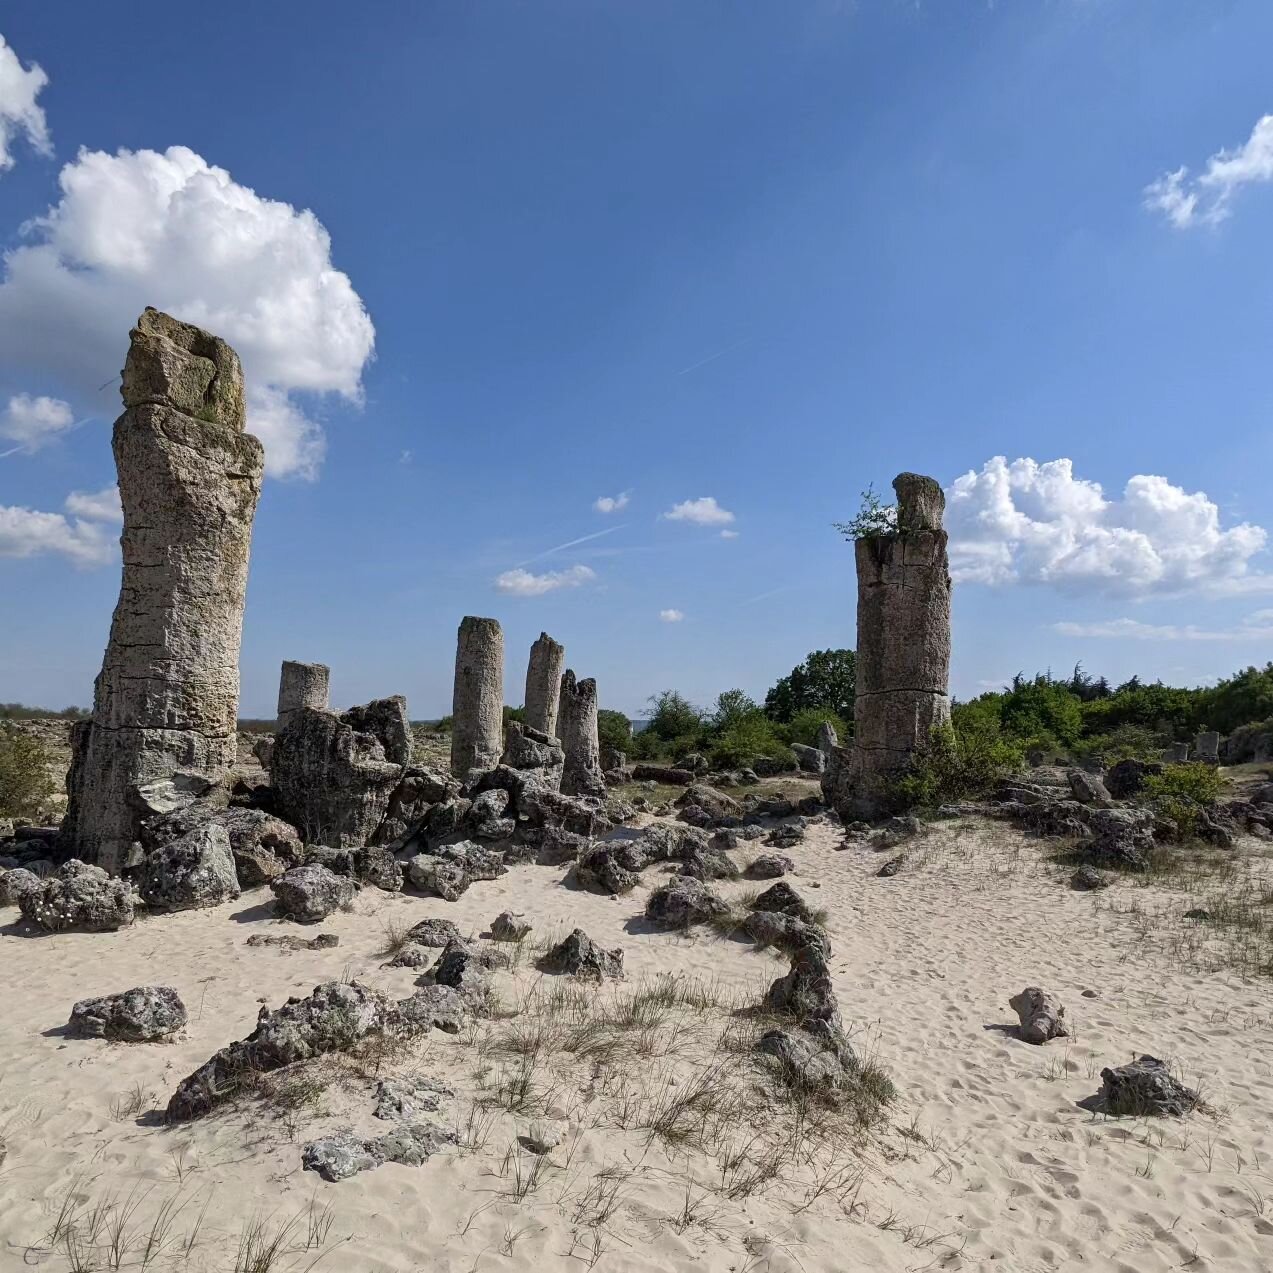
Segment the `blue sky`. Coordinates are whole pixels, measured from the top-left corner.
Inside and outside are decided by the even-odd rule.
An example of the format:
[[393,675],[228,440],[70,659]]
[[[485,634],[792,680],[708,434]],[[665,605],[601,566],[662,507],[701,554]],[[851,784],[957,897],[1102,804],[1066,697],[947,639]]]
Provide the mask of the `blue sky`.
[[956,577],[953,688],[963,697],[1038,667],[1200,682],[1269,656],[1273,643],[1268,347],[1273,179],[1273,95],[1268,75],[1273,9],[1262,3],[709,3],[223,4],[210,11],[133,2],[125,24],[106,7],[10,0],[0,18],[0,499],[0,700],[88,703],[118,586],[109,435],[129,324],[146,302],[214,325],[244,353],[271,467],[257,519],[243,650],[243,712],[272,713],[281,658],[329,662],[338,703],[406,692],[415,716],[448,711],[455,628],[464,613],[498,616],[507,632],[509,701],[520,702],[526,650],[542,628],[566,643],[570,666],[598,679],[603,705],[632,711],[666,685],[705,702],[732,685],[759,695],[811,649],[854,644],[853,553],[830,527],[903,468],[932,473],[950,488]]

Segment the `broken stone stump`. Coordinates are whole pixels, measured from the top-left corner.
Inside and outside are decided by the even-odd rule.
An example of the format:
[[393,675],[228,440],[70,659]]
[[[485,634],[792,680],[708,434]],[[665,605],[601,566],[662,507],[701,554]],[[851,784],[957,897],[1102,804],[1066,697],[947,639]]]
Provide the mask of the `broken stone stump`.
[[621,948],[606,950],[593,941],[582,929],[575,928],[571,934],[546,954],[540,964],[544,971],[572,975],[593,980],[624,979],[623,964],[624,954]]
[[73,730],[65,835],[82,859],[116,873],[133,862],[140,820],[147,814],[137,789],[181,771],[219,782],[236,761],[240,646],[252,526],[263,475],[263,447],[246,431],[243,373],[236,353],[221,339],[148,307],[133,330],[122,378],[123,413],[115,422],[112,441],[123,513],[121,590],[94,696],[93,715]]
[[1038,987],[1031,986],[1009,999],[1009,1006],[1017,1013],[1019,1020],[1019,1035],[1024,1041],[1034,1044],[1042,1044],[1054,1038],[1068,1036],[1068,1030],[1064,1021],[1065,1009],[1056,996]]
[[502,750],[503,716],[504,647],[502,630],[496,619],[467,616],[461,622],[458,633],[454,683],[451,758],[452,773],[461,781],[467,781],[471,774],[488,771],[497,765]]
[[276,732],[284,729],[294,712],[304,706],[324,711],[329,709],[329,690],[330,670],[326,665],[289,661],[283,661],[281,671],[277,710]]
[[598,727],[597,686],[593,678],[576,681],[574,671],[568,670],[561,676],[559,726],[564,755],[564,766],[561,787],[562,792],[569,795],[604,797],[607,790],[601,766]]
[[1202,1104],[1199,1094],[1173,1078],[1164,1062],[1151,1056],[1143,1055],[1136,1061],[1126,1065],[1102,1069],[1101,1107],[1105,1113],[1121,1116],[1171,1115],[1183,1116]]
[[527,669],[525,689],[525,723],[531,728],[551,737],[557,732],[561,677],[564,669],[564,646],[542,631],[531,648]]

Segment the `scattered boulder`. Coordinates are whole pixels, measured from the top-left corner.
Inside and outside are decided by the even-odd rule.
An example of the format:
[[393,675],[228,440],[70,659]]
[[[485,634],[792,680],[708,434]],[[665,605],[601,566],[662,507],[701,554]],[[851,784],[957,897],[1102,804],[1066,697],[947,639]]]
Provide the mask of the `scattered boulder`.
[[801,843],[805,837],[805,828],[797,823],[790,823],[774,828],[765,839],[766,844],[775,848],[791,848]]
[[902,869],[905,863],[905,854],[899,854],[885,862],[876,872],[876,876],[880,878],[890,878],[897,875]]
[[544,971],[575,976],[599,981],[606,979],[623,979],[623,952],[621,948],[606,950],[593,941],[582,929],[576,928],[571,934],[547,953],[540,964]]
[[334,1183],[388,1162],[418,1166],[443,1147],[456,1143],[456,1134],[431,1125],[405,1122],[381,1137],[363,1138],[347,1127],[304,1146],[302,1154],[302,1169],[316,1171],[323,1179]]
[[346,909],[351,905],[355,891],[353,881],[317,863],[292,868],[272,883],[271,888],[275,896],[275,913],[280,917],[307,923],[321,921],[340,909]]
[[821,947],[825,958],[830,958],[831,950],[829,937],[823,928],[791,915],[765,910],[749,912],[742,925],[743,931],[761,947],[774,947],[790,954],[808,945],[816,944]]
[[1100,1102],[1104,1113],[1120,1116],[1170,1115],[1183,1116],[1202,1104],[1199,1094],[1173,1078],[1164,1062],[1149,1055],[1143,1055],[1136,1061],[1126,1065],[1103,1069]]
[[337,947],[339,943],[339,936],[328,933],[321,933],[310,939],[306,939],[291,935],[273,935],[255,934],[247,938],[245,945],[252,947],[275,947],[292,952],[306,950],[310,951]]
[[496,840],[510,837],[516,829],[516,820],[504,816],[511,800],[508,791],[498,788],[492,788],[475,797],[465,816],[465,828],[473,837]]
[[671,767],[646,764],[637,764],[632,771],[633,780],[638,782],[649,781],[665,785],[676,785],[685,786],[693,783],[695,776],[693,771],[685,768]]
[[1105,774],[1104,785],[1109,795],[1115,799],[1126,799],[1136,796],[1143,790],[1146,777],[1163,773],[1163,764],[1156,762],[1149,762],[1128,758],[1115,763]]
[[507,872],[504,854],[499,851],[485,848],[468,839],[425,853],[418,854],[408,863],[408,876],[413,886],[423,892],[441,897],[448,901],[456,901],[474,881],[495,879]]
[[813,913],[810,907],[791,885],[781,880],[757,896],[751,905],[751,909],[757,911],[769,911],[789,915],[809,923],[813,923]]
[[443,1099],[454,1096],[454,1090],[424,1075],[406,1075],[395,1078],[383,1079],[377,1084],[374,1117],[387,1121],[412,1120],[422,1113],[437,1112]]
[[406,935],[410,943],[429,948],[445,948],[450,942],[463,940],[459,931],[452,920],[436,917],[429,917],[420,921],[411,928]]
[[1082,804],[1101,807],[1109,807],[1112,803],[1111,794],[1099,777],[1077,768],[1072,768],[1067,771],[1066,775],[1073,797]]
[[1019,1020],[1019,1035],[1025,1042],[1040,1045],[1058,1037],[1067,1037],[1069,1033],[1064,1020],[1065,1009],[1056,996],[1036,986],[1030,986],[1011,998],[1008,1005],[1017,1013]]
[[711,820],[732,817],[741,817],[743,810],[741,804],[731,797],[708,785],[696,782],[691,784],[677,799],[674,804],[683,811],[690,806],[696,806],[704,811]]
[[134,917],[133,889],[125,880],[108,875],[104,869],[72,859],[34,888],[27,888],[19,894],[18,903],[24,917],[48,931],[112,931],[132,924]]
[[430,971],[429,975],[434,984],[450,987],[463,993],[485,990],[488,972],[503,965],[503,957],[490,950],[485,950],[462,940],[450,942],[443,950]]
[[187,1011],[176,990],[165,986],[145,986],[109,996],[81,1000],[74,1004],[69,1021],[70,1033],[86,1037],[98,1037],[121,1042],[144,1042],[158,1040],[174,1033],[187,1024]]
[[178,910],[209,907],[239,897],[240,888],[228,833],[220,823],[209,823],[191,831],[150,854],[144,863],[140,892],[147,905],[155,909]]
[[840,1017],[828,964],[829,951],[827,946],[818,941],[811,941],[791,952],[791,968],[786,975],[774,981],[764,998],[763,1005],[767,1011],[793,1016],[800,1023],[824,1022],[833,1027],[840,1026]]
[[423,1031],[433,1028],[451,1035],[458,1034],[462,1026],[465,1013],[465,1003],[459,992],[452,987],[433,983],[427,983],[418,987],[412,996],[398,1002],[395,1007],[396,1023],[399,1029]]
[[41,878],[28,869],[16,867],[0,873],[0,906],[11,906],[18,905],[23,894],[33,889],[40,888]]
[[518,942],[525,938],[532,929],[533,925],[523,914],[504,910],[490,925],[492,937],[497,941]]
[[795,756],[798,767],[802,771],[820,776],[825,771],[828,753],[819,748],[793,742],[791,749]]
[[724,849],[714,844],[704,847],[694,846],[687,851],[680,868],[681,875],[704,881],[716,879],[737,879],[740,875],[740,869]]
[[674,928],[685,929],[699,923],[706,923],[729,913],[729,905],[699,879],[681,877],[651,892],[645,910],[646,917],[652,921]]
[[840,1029],[818,1029],[794,1033],[786,1030],[776,1029],[765,1032],[757,1044],[757,1051],[772,1060],[788,1083],[800,1089],[836,1089],[848,1085],[860,1072],[859,1062],[847,1038]]
[[403,868],[388,848],[377,846],[370,846],[356,851],[354,866],[357,879],[362,883],[387,892],[401,892],[405,878]]
[[795,870],[795,863],[791,858],[781,854],[769,853],[759,855],[749,864],[744,873],[748,879],[777,879]]
[[1089,864],[1080,865],[1070,877],[1070,887],[1077,891],[1090,891],[1102,889],[1109,887],[1111,881],[1094,867]]

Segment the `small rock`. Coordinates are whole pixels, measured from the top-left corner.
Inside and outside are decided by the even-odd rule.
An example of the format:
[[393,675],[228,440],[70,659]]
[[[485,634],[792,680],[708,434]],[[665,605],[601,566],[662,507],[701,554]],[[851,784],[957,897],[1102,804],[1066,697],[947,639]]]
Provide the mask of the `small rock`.
[[1057,1037],[1066,1037],[1069,1033],[1064,1021],[1065,1010],[1057,997],[1037,987],[1028,987],[1009,1000],[1009,1006],[1019,1015],[1019,1035],[1024,1041],[1038,1045]]
[[623,951],[619,948],[607,950],[599,946],[582,929],[576,928],[571,934],[546,954],[541,964],[545,971],[577,976],[594,980],[613,979],[623,979]]
[[748,879],[776,879],[795,870],[795,863],[791,858],[781,854],[761,854],[750,863],[745,872]]
[[1180,1083],[1171,1076],[1164,1061],[1143,1054],[1137,1061],[1127,1065],[1103,1069],[1101,1100],[1104,1112],[1115,1115],[1144,1116],[1148,1114],[1182,1116],[1200,1105],[1201,1099],[1198,1093]]
[[187,1011],[176,990],[165,986],[147,986],[108,996],[82,1000],[74,1004],[69,1021],[70,1033],[86,1037],[100,1037],[111,1041],[130,1042],[154,1041],[175,1033],[187,1024]]
[[1070,887],[1077,891],[1090,891],[1103,889],[1110,886],[1110,880],[1094,867],[1089,864],[1083,864],[1075,870],[1070,879]]
[[354,882],[347,877],[336,874],[325,866],[310,864],[292,868],[269,885],[275,896],[275,911],[278,916],[302,922],[319,922],[340,909],[351,906],[355,890]]
[[491,924],[491,934],[495,941],[520,942],[532,929],[533,925],[527,920],[523,914],[506,911],[497,916]]
[[901,870],[905,862],[905,856],[899,854],[882,865],[876,873],[877,877],[886,878],[890,878],[898,874]]

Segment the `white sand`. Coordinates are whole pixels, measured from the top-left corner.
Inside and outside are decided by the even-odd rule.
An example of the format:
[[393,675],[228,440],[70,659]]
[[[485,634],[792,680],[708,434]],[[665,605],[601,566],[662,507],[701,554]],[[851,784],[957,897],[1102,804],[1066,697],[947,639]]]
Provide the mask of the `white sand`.
[[[15,911],[4,912],[0,953],[6,991],[0,1022],[0,1132],[9,1147],[0,1175],[0,1269],[67,1269],[66,1259],[37,1249],[64,1197],[75,1190],[87,1199],[149,1188],[138,1219],[172,1196],[195,1199],[173,1227],[183,1232],[207,1202],[202,1239],[191,1257],[151,1266],[233,1271],[240,1231],[251,1216],[295,1217],[315,1198],[335,1216],[320,1269],[456,1273],[589,1268],[594,1233],[573,1220],[596,1170],[621,1165],[624,1201],[603,1229],[597,1270],[1014,1270],[1270,1270],[1273,1260],[1273,983],[1179,967],[1127,905],[1152,905],[1157,891],[1122,883],[1105,895],[1072,893],[1033,843],[1007,828],[963,821],[934,831],[914,869],[888,881],[873,878],[882,858],[860,850],[834,851],[839,836],[828,825],[795,849],[798,889],[830,913],[837,991],[846,1021],[891,1073],[900,1093],[886,1131],[868,1152],[851,1213],[829,1196],[806,1207],[781,1186],[734,1202],[709,1191],[720,1170],[697,1154],[676,1159],[638,1133],[586,1127],[587,1092],[565,1100],[580,1127],[572,1167],[518,1204],[501,1169],[508,1143],[527,1120],[502,1114],[483,1153],[442,1152],[420,1168],[389,1164],[334,1185],[300,1169],[300,1144],[343,1123],[377,1134],[368,1084],[340,1086],[295,1126],[245,1107],[172,1128],[111,1112],[137,1085],[160,1110],[178,1081],[222,1045],[251,1031],[259,1008],[347,974],[401,998],[417,974],[380,967],[381,921],[443,916],[476,933],[505,907],[527,912],[540,932],[581,926],[603,944],[625,948],[629,981],[660,973],[709,975],[757,991],[785,967],[735,941],[624,930],[645,904],[642,890],[618,901],[561,886],[564,869],[518,866],[502,879],[473,886],[459,903],[363,891],[354,909],[319,926],[340,936],[338,949],[290,954],[243,944],[250,933],[314,932],[271,920],[266,890],[214,910],[150,918],[121,933],[27,937]],[[175,985],[190,1009],[190,1025],[176,1043],[126,1046],[60,1036],[73,1000],[149,983]],[[1218,1111],[1177,1120],[1096,1119],[1077,1104],[1100,1089],[1099,1069],[1146,1052],[1171,1060]],[[1066,1004],[1075,1037],[1036,1049],[1012,1037],[1007,997],[1033,982],[1057,992]],[[430,1035],[417,1068],[464,1089],[476,1063],[472,1039]],[[679,1227],[689,1178],[699,1220]],[[308,1268],[315,1251],[289,1254],[275,1268]],[[459,1097],[436,1118],[463,1121],[468,1104]]]

